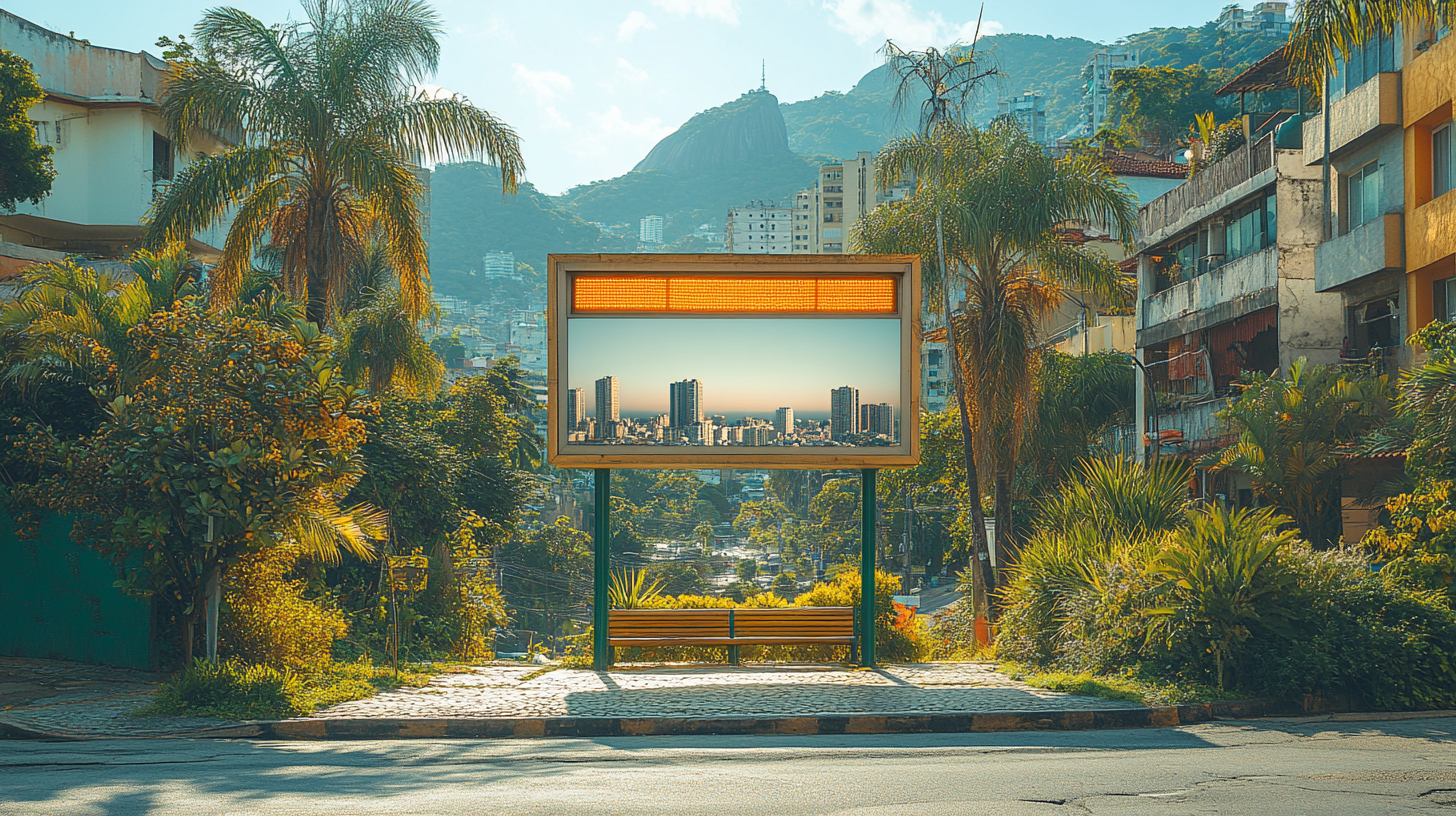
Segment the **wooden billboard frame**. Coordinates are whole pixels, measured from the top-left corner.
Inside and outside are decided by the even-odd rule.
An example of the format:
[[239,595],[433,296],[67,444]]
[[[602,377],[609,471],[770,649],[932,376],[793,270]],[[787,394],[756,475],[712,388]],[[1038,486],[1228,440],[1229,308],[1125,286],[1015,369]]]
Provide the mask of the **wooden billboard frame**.
[[[559,468],[704,468],[825,469],[903,467],[919,465],[921,302],[920,260],[916,255],[556,254],[548,255],[548,433],[547,446],[548,462]],[[618,446],[574,445],[568,443],[562,421],[565,410],[562,377],[567,369],[567,326],[571,313],[570,275],[581,273],[620,274],[682,274],[712,276],[758,275],[895,275],[898,279],[895,317],[900,323],[901,380],[900,385],[900,443],[896,446],[843,448],[837,447]],[[763,318],[764,314],[725,314],[699,315],[718,319]],[[853,314],[801,315],[818,319],[854,318]]]

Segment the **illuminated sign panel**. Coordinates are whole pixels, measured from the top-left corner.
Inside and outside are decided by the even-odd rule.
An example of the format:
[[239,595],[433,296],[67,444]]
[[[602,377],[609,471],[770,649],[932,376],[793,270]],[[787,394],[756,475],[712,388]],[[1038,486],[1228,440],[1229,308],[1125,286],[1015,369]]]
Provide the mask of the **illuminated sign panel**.
[[870,467],[911,465],[918,463],[919,267],[914,256],[651,255],[552,255],[549,260],[549,459],[559,467]]

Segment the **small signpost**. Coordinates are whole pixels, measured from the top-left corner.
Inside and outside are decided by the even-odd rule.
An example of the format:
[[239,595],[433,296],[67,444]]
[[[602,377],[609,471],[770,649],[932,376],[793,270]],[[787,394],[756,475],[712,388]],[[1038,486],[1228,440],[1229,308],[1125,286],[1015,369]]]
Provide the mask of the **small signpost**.
[[558,468],[593,468],[595,496],[594,540],[593,655],[597,670],[609,667],[608,620],[610,470],[616,468],[701,468],[860,469],[862,512],[860,662],[874,666],[876,469],[919,464],[920,274],[916,256],[756,255],[651,255],[551,255],[548,260],[548,460]]
[[385,555],[390,589],[392,619],[392,656],[396,680],[399,675],[399,661],[398,657],[400,637],[397,594],[401,592],[413,594],[426,589],[428,578],[428,557],[421,555]]

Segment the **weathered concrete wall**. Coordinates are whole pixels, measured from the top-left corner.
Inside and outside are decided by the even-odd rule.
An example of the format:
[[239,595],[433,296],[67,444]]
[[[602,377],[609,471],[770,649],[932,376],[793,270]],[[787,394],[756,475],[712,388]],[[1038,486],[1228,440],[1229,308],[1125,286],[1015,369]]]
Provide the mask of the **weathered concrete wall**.
[[70,541],[71,520],[67,517],[48,516],[42,520],[36,537],[20,541],[14,534],[14,520],[0,513],[0,617],[0,654],[28,657],[58,658],[138,668],[154,668],[152,607],[148,601],[125,595],[113,585],[117,577],[113,567],[90,549]]
[[1400,213],[1390,213],[1358,227],[1319,246],[1316,251],[1316,291],[1323,292],[1338,288],[1383,271],[1401,268],[1404,245]]
[[[1381,73],[1348,94],[1332,102],[1330,123],[1332,158],[1338,158],[1340,153],[1358,141],[1378,137],[1381,133],[1398,131],[1401,127],[1400,104],[1400,73]],[[1323,113],[1306,120],[1303,126],[1304,160],[1311,165],[1322,163],[1324,155],[1324,134]]]

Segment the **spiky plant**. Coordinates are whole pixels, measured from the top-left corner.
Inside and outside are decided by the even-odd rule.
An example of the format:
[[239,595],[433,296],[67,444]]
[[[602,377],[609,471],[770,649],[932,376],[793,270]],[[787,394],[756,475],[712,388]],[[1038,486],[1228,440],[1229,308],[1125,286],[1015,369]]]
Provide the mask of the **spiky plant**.
[[507,125],[461,96],[433,94],[416,89],[435,73],[439,57],[440,17],[422,0],[303,0],[304,21],[271,26],[234,7],[208,10],[196,27],[197,55],[172,63],[160,109],[174,143],[183,150],[196,132],[242,133],[241,143],[221,153],[199,156],[173,181],[150,215],[144,239],[151,245],[183,240],[233,214],[221,259],[211,277],[212,297],[223,303],[236,298],[259,245],[266,240],[280,247],[283,289],[308,304],[309,318],[322,325],[340,310],[349,271],[376,230],[382,235],[391,268],[397,273],[402,305],[411,318],[424,316],[428,306],[428,266],[418,204],[423,189],[414,162],[483,159],[499,166],[505,191],[513,192],[524,169],[517,136]]
[[1040,526],[1045,529],[1065,531],[1080,527],[1096,529],[1108,536],[1136,537],[1174,530],[1185,524],[1184,510],[1187,506],[1190,469],[1180,461],[1167,461],[1150,466],[1115,458],[1083,460],[1064,484],[1062,492],[1040,507]]
[[662,582],[658,580],[648,581],[646,571],[624,569],[611,572],[608,594],[610,606],[616,609],[633,609],[656,608],[659,604]]

